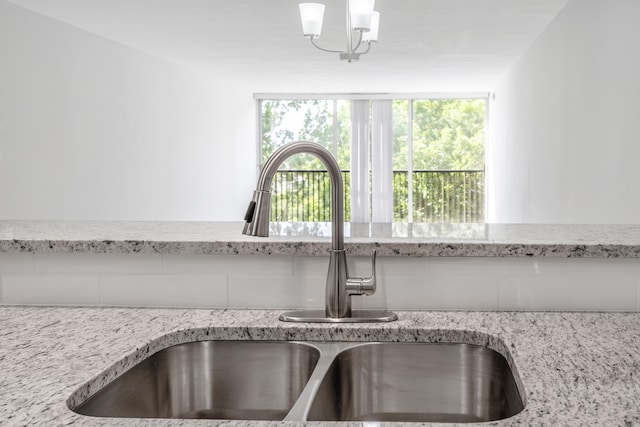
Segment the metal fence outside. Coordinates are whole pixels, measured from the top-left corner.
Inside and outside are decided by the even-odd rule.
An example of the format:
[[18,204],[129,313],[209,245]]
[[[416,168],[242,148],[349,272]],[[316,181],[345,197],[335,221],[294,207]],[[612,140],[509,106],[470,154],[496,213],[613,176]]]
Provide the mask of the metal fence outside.
[[[484,170],[413,170],[412,174],[413,186],[413,222],[458,223],[476,223],[484,221]],[[330,194],[331,186],[328,174],[325,170],[281,170],[276,173],[272,186],[271,221],[312,222],[327,222],[331,220],[330,203]],[[394,221],[407,222],[409,218],[408,187],[408,171],[399,171],[393,172],[394,212]],[[343,171],[342,175],[345,188],[345,222],[350,220],[349,202],[350,198],[349,171]]]

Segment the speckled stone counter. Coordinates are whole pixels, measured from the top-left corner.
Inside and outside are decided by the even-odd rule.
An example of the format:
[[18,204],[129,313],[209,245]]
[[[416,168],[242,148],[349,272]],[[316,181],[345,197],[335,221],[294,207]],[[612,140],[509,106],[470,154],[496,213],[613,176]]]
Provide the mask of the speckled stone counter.
[[[0,221],[0,252],[55,252],[134,253],[247,255],[256,254],[291,255],[326,255],[330,245],[329,240],[330,228],[328,224],[302,223],[272,223],[270,238],[249,237],[241,235],[242,223],[206,222],[122,222],[83,221],[79,222],[56,221]],[[380,256],[422,256],[551,257],[640,258],[640,225],[533,225],[479,224],[346,224],[346,249],[349,255],[368,256],[375,249]]]
[[[233,311],[88,308],[0,307],[0,426],[184,426],[217,425],[267,426],[280,424],[275,422],[93,418],[75,414],[67,408],[68,398],[95,376],[108,381],[146,355],[176,343],[210,339],[233,340],[284,340],[461,342],[487,345],[502,353],[516,368],[526,400],[525,411],[509,419],[483,424],[501,426],[571,426],[575,425],[628,426],[640,424],[640,341],[637,336],[640,325],[640,314],[588,313],[543,313],[399,312],[399,321],[387,324],[313,325],[278,322],[276,311]],[[342,425],[361,425],[357,423],[338,423]]]

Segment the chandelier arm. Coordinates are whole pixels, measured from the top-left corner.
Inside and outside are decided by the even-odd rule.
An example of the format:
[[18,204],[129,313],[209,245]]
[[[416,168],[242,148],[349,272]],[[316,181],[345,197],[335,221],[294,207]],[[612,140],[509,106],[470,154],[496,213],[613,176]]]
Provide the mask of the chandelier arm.
[[359,47],[361,46],[363,37],[363,31],[359,30],[358,29],[359,35],[358,42],[355,47],[352,47],[351,51],[354,52],[356,52]]
[[368,44],[367,45],[367,49],[361,52],[356,52],[362,55],[366,54],[367,53],[371,50],[371,47],[372,43],[368,41],[364,43]]
[[342,51],[336,50],[332,50],[323,48],[319,46],[314,42],[314,38],[312,36],[310,39],[312,45],[316,48],[322,51],[332,53],[342,53]]

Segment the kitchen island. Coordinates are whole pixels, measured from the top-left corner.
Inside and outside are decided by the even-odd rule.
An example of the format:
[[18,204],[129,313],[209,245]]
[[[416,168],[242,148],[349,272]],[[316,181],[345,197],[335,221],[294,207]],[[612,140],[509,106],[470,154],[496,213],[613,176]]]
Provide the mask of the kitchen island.
[[[324,223],[271,223],[270,238],[243,236],[241,222],[65,221],[0,221],[0,303],[15,305],[29,304],[50,305],[177,307],[232,309],[287,309],[324,307],[324,288],[329,256],[331,225]],[[640,225],[448,224],[362,224],[346,223],[345,228],[345,247],[351,275],[365,277],[371,274],[371,253],[378,252],[378,291],[372,297],[356,297],[354,308],[399,310],[540,311],[640,311]]]
[[[349,256],[364,257],[376,250],[381,257],[383,298],[366,300],[398,312],[399,321],[383,324],[299,324],[278,322],[279,310],[304,303],[321,307],[329,241],[327,225],[272,224],[272,238],[243,237],[239,223],[0,221],[0,288],[5,306],[0,306],[0,426],[189,426],[218,424],[252,426],[278,425],[270,422],[96,418],[79,415],[68,409],[96,390],[94,385],[107,383],[146,356],[174,344],[200,340],[264,340],[448,342],[485,345],[501,353],[511,365],[526,406],[522,412],[505,420],[482,424],[502,426],[640,425],[640,349],[639,330],[640,226],[463,225],[348,225],[345,246]],[[175,298],[219,285],[224,291],[210,301],[196,292],[196,301]],[[299,293],[299,299],[287,299],[279,292],[299,289],[309,277],[313,295]],[[151,308],[162,303],[192,308]],[[42,306],[15,305],[21,298]],[[206,280],[192,284],[193,271]],[[257,304],[263,309],[233,309]],[[30,299],[40,291],[42,300]],[[136,292],[136,285],[151,292]]]
[[104,384],[149,354],[174,344],[199,340],[276,340],[457,342],[486,345],[504,355],[516,373],[527,406],[522,412],[508,419],[482,424],[501,426],[568,426],[575,425],[630,426],[640,424],[640,341],[636,338],[640,325],[640,314],[628,313],[399,312],[399,321],[386,324],[318,325],[282,323],[277,320],[278,312],[269,310],[203,310],[112,308],[20,307],[4,306],[0,311],[0,426],[190,426],[218,424],[252,426],[277,425],[273,422],[149,419],[96,418],[76,414],[67,408],[68,403],[81,400],[88,383],[97,376]]

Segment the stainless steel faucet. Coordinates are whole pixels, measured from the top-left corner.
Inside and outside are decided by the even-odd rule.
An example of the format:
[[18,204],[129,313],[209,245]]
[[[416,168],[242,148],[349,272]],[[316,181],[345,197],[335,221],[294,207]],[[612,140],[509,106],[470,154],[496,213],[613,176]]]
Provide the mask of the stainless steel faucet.
[[344,189],[341,172],[337,162],[330,152],[319,144],[306,141],[297,141],[285,145],[276,150],[267,161],[261,171],[256,188],[246,214],[243,234],[264,237],[269,236],[270,190],[273,178],[280,165],[290,156],[301,153],[307,153],[316,156],[326,167],[330,177],[331,185],[332,239],[330,254],[329,267],[326,284],[326,295],[325,310],[308,310],[283,313],[279,319],[285,321],[310,322],[373,322],[392,321],[397,319],[397,315],[391,312],[376,310],[351,310],[351,295],[371,295],[376,291],[375,252],[372,257],[372,276],[367,278],[349,277],[344,242]]

